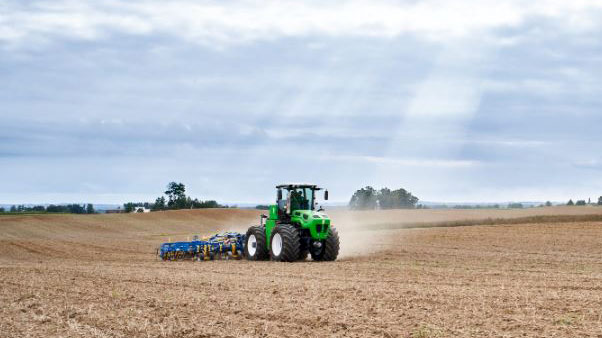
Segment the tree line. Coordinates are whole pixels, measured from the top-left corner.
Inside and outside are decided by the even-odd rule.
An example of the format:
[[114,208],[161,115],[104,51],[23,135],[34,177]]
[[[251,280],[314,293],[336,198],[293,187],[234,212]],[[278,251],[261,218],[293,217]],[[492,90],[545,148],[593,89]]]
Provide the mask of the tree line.
[[391,190],[387,187],[377,190],[370,186],[367,186],[356,191],[351,198],[349,205],[350,209],[357,210],[382,209],[411,209],[416,208],[416,205],[419,199],[408,191],[402,188]]
[[[567,203],[566,205],[569,206],[583,206],[593,204],[590,199],[586,202],[585,200],[577,200],[575,203],[571,198]],[[602,196],[600,196],[596,204],[600,206],[602,206]]]
[[[57,205],[51,204],[47,206],[39,205],[35,206],[15,205],[11,206],[11,208],[7,211],[11,213],[62,213],[85,214],[92,214],[96,213],[93,204],[87,203],[89,204],[75,204]],[[0,207],[0,213],[4,213],[7,212],[4,208]]]
[[210,208],[223,208],[228,207],[221,205],[214,200],[207,200],[203,201],[196,198],[192,199],[191,197],[186,195],[186,188],[183,183],[171,182],[167,185],[167,190],[152,203],[148,202],[132,202],[124,203],[124,212],[132,212],[138,207],[142,207],[152,210],[150,211],[172,210]]
[[[420,209],[429,207],[418,204],[419,199],[408,191],[402,188],[395,190],[391,190],[387,187],[377,190],[370,186],[367,186],[356,191],[351,198],[349,205],[350,209],[357,210],[384,209],[411,209],[416,208]],[[571,199],[565,204],[569,206],[583,206],[596,204],[602,207],[602,196],[599,196],[597,203],[587,200],[578,200],[575,202]],[[492,205],[456,205],[452,208],[459,209],[501,208],[503,208],[499,203]],[[506,208],[513,209],[520,209],[526,207],[521,203],[512,202],[506,205]],[[539,207],[548,206],[552,206],[553,202],[547,201]],[[263,208],[259,204],[258,209]]]

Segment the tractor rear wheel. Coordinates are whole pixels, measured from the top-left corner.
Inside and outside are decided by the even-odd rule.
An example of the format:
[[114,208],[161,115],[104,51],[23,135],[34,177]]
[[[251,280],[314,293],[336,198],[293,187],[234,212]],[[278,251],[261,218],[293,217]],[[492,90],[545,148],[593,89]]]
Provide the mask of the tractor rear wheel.
[[268,253],[266,239],[265,227],[257,226],[253,226],[248,229],[246,236],[244,252],[248,260],[266,260],[268,257]]
[[300,256],[300,238],[298,230],[294,226],[287,224],[280,224],[273,228],[270,243],[271,248],[270,251],[271,259],[275,261],[292,262],[298,260]]
[[329,235],[327,239],[322,242],[322,247],[317,251],[312,251],[311,256],[314,261],[333,261],[337,258],[339,251],[340,244],[338,232],[335,228],[331,227],[329,231]]

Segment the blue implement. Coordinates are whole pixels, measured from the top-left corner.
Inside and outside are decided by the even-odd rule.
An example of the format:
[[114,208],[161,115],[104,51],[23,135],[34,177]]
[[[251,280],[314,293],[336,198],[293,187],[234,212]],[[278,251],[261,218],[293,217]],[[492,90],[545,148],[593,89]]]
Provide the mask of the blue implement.
[[201,261],[205,260],[222,259],[241,259],[243,256],[243,247],[245,238],[244,234],[233,232],[227,232],[214,235],[210,237],[200,240],[196,240],[183,242],[163,243],[158,250],[158,256],[163,260],[197,260]]

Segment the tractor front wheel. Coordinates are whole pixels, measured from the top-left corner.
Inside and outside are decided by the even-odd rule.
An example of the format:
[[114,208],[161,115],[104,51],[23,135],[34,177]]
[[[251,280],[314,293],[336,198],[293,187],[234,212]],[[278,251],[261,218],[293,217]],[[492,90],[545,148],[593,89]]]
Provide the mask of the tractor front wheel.
[[270,251],[271,259],[275,261],[292,262],[298,260],[300,256],[300,238],[298,230],[294,226],[286,224],[280,224],[273,228],[270,243]]
[[253,226],[248,229],[246,236],[244,252],[248,260],[266,260],[268,257],[268,253],[266,240],[265,227],[257,226]]
[[333,261],[337,258],[339,251],[340,242],[338,233],[336,229],[331,227],[329,231],[329,235],[327,239],[322,242],[322,247],[318,250],[312,251],[311,254],[313,261]]

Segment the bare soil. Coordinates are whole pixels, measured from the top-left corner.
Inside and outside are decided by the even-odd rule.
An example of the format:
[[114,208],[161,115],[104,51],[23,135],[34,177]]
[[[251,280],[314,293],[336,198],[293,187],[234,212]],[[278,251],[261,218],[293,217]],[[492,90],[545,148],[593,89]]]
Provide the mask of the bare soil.
[[[156,259],[153,252],[161,242],[225,230],[242,230],[258,221],[259,211],[229,209],[168,212],[145,214],[77,216],[68,215],[0,216],[0,337],[367,337],[474,337],[491,336],[602,337],[602,220],[602,208],[588,207],[519,209],[517,210],[425,210],[362,212],[331,211],[342,240],[341,258],[335,262],[321,263],[307,262],[289,263],[233,261],[190,262],[163,262]],[[474,225],[479,223],[492,224],[492,220],[515,219],[526,224]],[[534,216],[550,217],[544,223]],[[470,226],[457,226],[465,219]]]

